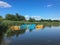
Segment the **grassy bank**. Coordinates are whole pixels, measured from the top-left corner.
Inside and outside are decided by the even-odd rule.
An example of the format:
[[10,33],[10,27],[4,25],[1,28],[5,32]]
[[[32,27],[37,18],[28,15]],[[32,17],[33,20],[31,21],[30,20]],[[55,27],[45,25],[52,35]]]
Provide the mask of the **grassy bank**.
[[34,22],[22,21],[12,21],[4,20],[4,22],[3,20],[1,24],[7,26],[16,25],[27,24],[34,24],[32,23],[37,24],[49,25],[56,26],[60,25],[60,22]]

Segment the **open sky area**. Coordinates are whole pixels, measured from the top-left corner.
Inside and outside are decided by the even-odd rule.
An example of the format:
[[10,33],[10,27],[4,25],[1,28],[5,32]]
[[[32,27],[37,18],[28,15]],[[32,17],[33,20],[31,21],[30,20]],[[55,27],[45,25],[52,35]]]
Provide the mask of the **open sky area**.
[[40,18],[45,19],[56,19],[60,20],[60,0],[0,0],[0,15],[4,17],[6,14],[11,13],[9,14],[14,14],[18,13],[26,17],[27,17],[28,20],[28,17],[35,17],[37,19],[42,19]]

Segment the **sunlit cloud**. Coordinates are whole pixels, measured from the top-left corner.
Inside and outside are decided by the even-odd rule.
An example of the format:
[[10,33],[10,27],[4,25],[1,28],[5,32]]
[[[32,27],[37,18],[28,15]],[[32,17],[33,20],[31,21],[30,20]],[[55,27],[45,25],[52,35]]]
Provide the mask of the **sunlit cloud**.
[[28,21],[29,19],[30,18],[34,18],[32,19],[40,20],[41,18],[41,16],[33,16],[25,15],[25,17]]
[[13,7],[11,5],[6,2],[2,1],[0,1],[0,8],[8,8]]
[[26,20],[29,20],[30,16],[29,15],[25,15]]
[[45,7],[52,7],[53,5],[54,4],[49,4]]
[[31,18],[33,18],[37,20],[40,20],[41,18],[41,16],[31,16]]

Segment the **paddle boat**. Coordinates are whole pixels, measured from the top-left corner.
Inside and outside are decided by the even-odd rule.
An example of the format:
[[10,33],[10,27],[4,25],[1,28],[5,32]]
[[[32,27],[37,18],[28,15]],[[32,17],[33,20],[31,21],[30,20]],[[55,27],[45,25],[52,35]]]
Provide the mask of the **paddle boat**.
[[44,27],[43,25],[38,25],[37,24],[36,29],[40,29]]
[[36,24],[29,24],[28,27],[29,30],[31,30],[35,29]]
[[20,30],[20,26],[11,26],[10,29],[13,30]]
[[27,25],[26,24],[22,24],[21,26],[20,24],[20,30],[22,30],[27,29]]

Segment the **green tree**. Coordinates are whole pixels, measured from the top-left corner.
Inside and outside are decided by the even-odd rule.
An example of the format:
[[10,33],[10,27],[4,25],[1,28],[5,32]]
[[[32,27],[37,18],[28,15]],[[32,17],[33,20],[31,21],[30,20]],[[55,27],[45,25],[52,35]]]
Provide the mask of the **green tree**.
[[17,20],[20,21],[26,20],[24,16],[20,15],[17,13],[16,14]]
[[16,16],[12,14],[7,14],[5,18],[5,19],[15,21],[17,20]]
[[24,16],[20,15],[17,13],[16,14],[16,15],[11,14],[7,14],[5,18],[8,20],[17,21],[21,21],[26,20]]
[[3,21],[3,17],[1,15],[0,18],[0,22]]
[[1,15],[0,18],[3,18]]
[[31,18],[29,18],[29,22],[35,22],[35,19]]

